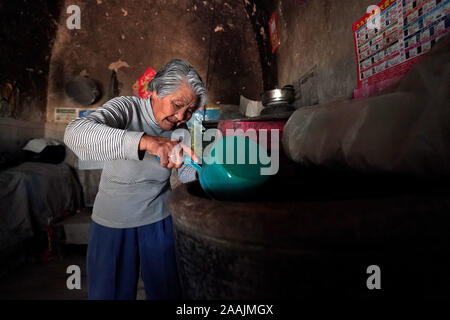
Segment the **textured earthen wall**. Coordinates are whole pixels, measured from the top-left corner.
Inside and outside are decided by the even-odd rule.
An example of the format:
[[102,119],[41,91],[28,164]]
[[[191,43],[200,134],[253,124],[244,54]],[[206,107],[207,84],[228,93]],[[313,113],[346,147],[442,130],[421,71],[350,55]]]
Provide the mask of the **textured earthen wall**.
[[[48,93],[46,133],[47,137],[62,139],[66,124],[54,123],[54,111],[56,107],[81,107],[66,97],[64,87],[69,80],[80,74],[87,75],[102,86],[103,96],[92,107],[98,107],[111,98],[111,64],[115,64],[118,69],[117,73],[120,95],[133,95],[132,86],[149,66],[157,70],[172,58],[182,58],[188,60],[198,70],[209,90],[208,104],[239,104],[240,94],[252,99],[258,99],[263,89],[261,65],[254,30],[245,10],[243,1],[237,0],[223,0],[209,1],[189,0],[115,1],[111,0],[75,1],[66,0],[63,6],[60,17],[57,34],[51,57]],[[86,205],[92,205],[97,190],[100,170],[78,171],[84,189]],[[66,12],[66,7],[75,4],[81,8],[81,28],[71,30],[66,27],[66,20],[71,15]],[[66,161],[75,164],[76,159],[70,151]]]
[[55,36],[61,1],[52,1],[36,0],[32,1],[19,0],[15,1],[0,1],[0,100],[0,151],[16,151],[25,145],[29,139],[43,136],[46,107],[48,74],[52,42]]
[[277,7],[276,11],[281,45],[278,49],[277,55],[278,67],[278,79],[280,85],[293,84],[305,76],[310,83],[303,92],[304,100],[303,104],[316,103],[326,103],[335,99],[343,97],[351,98],[357,85],[357,74],[352,27],[353,23],[365,14],[368,6],[379,2],[368,0],[311,0],[301,1],[277,0]]
[[[62,12],[51,60],[47,113],[47,120],[52,122],[55,107],[76,107],[64,94],[64,84],[76,75],[85,74],[98,81],[106,92],[110,84],[111,72],[109,66],[116,61],[122,64],[117,73],[119,83],[120,95],[133,95],[132,85],[150,65],[156,70],[173,58],[185,58],[193,64],[209,87],[209,104],[238,104],[240,94],[256,100],[262,90],[262,74],[254,31],[247,15],[242,1],[236,0],[199,1],[191,0],[168,1],[164,0],[146,1],[98,1],[66,1]],[[81,8],[81,29],[69,30],[66,26],[66,19],[70,16],[64,10],[73,3]],[[105,94],[96,105],[104,103],[109,97]]]

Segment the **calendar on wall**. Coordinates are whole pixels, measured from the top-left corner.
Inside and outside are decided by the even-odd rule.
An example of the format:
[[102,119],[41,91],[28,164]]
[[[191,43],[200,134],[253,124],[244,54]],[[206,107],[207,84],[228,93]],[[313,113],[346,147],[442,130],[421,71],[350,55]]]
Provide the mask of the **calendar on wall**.
[[356,22],[353,26],[353,31],[357,61],[358,87],[355,91],[355,98],[370,96],[399,81],[422,55],[430,50],[437,41],[450,31],[450,0],[385,0],[370,8],[370,12]]

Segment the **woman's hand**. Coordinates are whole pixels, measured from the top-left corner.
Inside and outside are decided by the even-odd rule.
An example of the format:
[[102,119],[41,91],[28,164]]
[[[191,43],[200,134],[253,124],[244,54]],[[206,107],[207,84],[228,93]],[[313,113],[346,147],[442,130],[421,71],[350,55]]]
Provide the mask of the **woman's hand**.
[[144,150],[150,153],[159,157],[161,166],[169,168],[179,168],[183,165],[184,159],[183,151],[185,151],[195,162],[199,161],[192,149],[177,140],[173,140],[168,138],[160,137],[153,136],[143,135],[140,141],[139,146],[139,150]]

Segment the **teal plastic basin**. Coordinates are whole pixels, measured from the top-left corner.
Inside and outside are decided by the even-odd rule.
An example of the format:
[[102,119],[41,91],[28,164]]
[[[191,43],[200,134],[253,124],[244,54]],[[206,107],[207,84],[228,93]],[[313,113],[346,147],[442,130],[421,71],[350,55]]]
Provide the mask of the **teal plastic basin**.
[[255,194],[268,180],[270,176],[261,174],[261,169],[270,166],[267,150],[256,142],[246,137],[240,136],[226,136],[215,142],[208,155],[203,158],[201,166],[194,162],[189,156],[185,156],[184,160],[184,164],[194,167],[198,173],[200,185],[206,194],[212,198],[218,200],[238,200],[245,199]]
[[246,137],[238,136],[227,136],[215,142],[209,154],[203,158],[202,165],[195,164],[190,158],[185,160],[185,164],[193,166],[198,172],[200,184],[205,193],[214,199],[221,200],[231,200],[244,199],[252,195],[267,182],[270,176],[261,174],[261,168],[269,166],[270,162],[266,164],[268,157],[266,149],[254,141]]

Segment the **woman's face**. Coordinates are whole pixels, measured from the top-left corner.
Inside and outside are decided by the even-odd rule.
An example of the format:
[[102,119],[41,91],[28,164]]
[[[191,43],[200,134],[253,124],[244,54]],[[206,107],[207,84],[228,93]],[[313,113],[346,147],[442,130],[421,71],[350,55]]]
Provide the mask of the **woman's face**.
[[185,84],[181,84],[177,90],[173,93],[169,94],[162,98],[158,97],[156,91],[152,91],[152,103],[153,113],[160,128],[166,131],[174,129],[182,124],[188,122],[197,107],[198,98],[189,86]]

